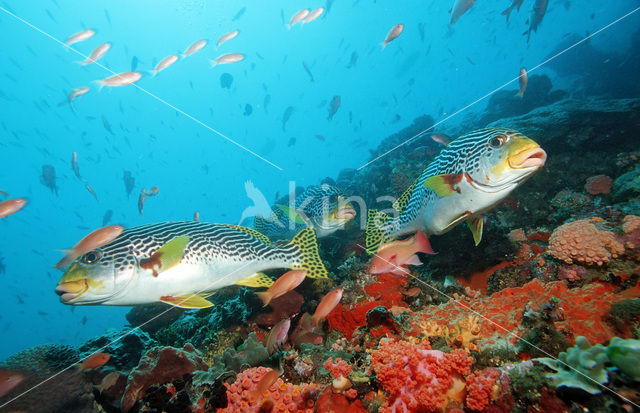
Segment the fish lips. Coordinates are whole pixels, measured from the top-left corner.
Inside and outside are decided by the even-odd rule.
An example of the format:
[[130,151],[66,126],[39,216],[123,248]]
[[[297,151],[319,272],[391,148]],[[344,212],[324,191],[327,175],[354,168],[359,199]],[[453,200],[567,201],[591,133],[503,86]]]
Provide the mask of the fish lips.
[[510,167],[514,169],[541,168],[545,163],[547,158],[547,154],[542,148],[538,147],[531,148],[525,149],[509,157],[508,162]]
[[346,207],[348,208],[343,208],[336,211],[334,215],[336,219],[341,220],[348,221],[356,217],[356,211],[352,208]]
[[54,291],[60,296],[60,301],[65,304],[69,303],[83,294],[88,290],[88,283],[86,278],[75,281],[59,283]]

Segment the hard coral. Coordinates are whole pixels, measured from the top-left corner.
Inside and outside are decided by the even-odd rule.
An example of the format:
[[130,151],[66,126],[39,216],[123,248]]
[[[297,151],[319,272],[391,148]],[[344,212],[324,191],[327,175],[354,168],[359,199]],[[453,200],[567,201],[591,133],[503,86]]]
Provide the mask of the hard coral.
[[270,404],[273,412],[305,412],[312,413],[317,391],[316,384],[294,385],[286,382],[279,378],[266,390],[261,394],[255,394],[255,390],[261,380],[270,370],[263,367],[255,367],[246,370],[238,375],[234,384],[224,384],[227,388],[227,398],[229,403],[227,407],[219,410],[219,413],[246,413],[259,412],[264,405]]
[[[469,357],[467,352],[460,350],[455,350],[448,354],[437,350],[431,350],[428,342],[414,344],[404,341],[391,340],[381,340],[379,349],[373,351],[371,358],[371,364],[378,381],[390,396],[381,408],[379,412],[414,411],[420,411],[429,412],[442,410],[451,399],[460,399],[460,391],[464,391],[464,385],[459,385],[462,381],[462,376],[470,373],[470,366],[473,362],[473,358]],[[451,388],[460,389],[456,394],[447,393]]]
[[171,347],[155,347],[150,350],[143,356],[138,365],[130,374],[128,384],[122,399],[122,408],[125,412],[132,408],[139,399],[144,396],[146,389],[152,385],[162,384],[168,382],[178,379],[182,379],[185,374],[190,374],[197,370],[207,370],[209,367],[200,356],[200,355],[191,344],[187,343],[182,350]]
[[609,176],[605,175],[596,175],[588,178],[584,186],[585,190],[591,195],[604,194],[609,194],[612,188],[613,180]]
[[587,219],[579,220],[564,224],[554,230],[550,239],[549,252],[552,256],[569,264],[576,262],[583,263],[590,265],[602,265],[607,263],[612,259],[625,252],[625,246],[618,240],[615,234],[609,231],[600,228],[595,224],[603,221],[598,218]]

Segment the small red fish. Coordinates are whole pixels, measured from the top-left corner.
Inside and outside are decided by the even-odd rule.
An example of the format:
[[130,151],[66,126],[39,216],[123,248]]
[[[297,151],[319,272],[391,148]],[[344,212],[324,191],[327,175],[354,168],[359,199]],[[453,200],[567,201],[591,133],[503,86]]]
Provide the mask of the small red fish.
[[55,268],[60,269],[70,265],[75,259],[77,257],[102,246],[107,244],[119,236],[124,231],[124,227],[120,225],[110,225],[96,230],[87,235],[69,250],[63,250],[66,254],[55,266]]
[[516,95],[516,97],[522,98],[526,90],[528,79],[527,71],[524,67],[520,69],[519,80],[519,90]]
[[111,356],[109,354],[105,353],[98,352],[93,354],[79,364],[80,370],[89,370],[99,368],[105,365],[109,360]]
[[74,151],[72,154],[72,161],[71,165],[75,175],[76,175],[78,179],[82,179],[79,172],[78,160],[78,156],[77,152]]
[[287,340],[288,333],[291,325],[291,320],[287,318],[282,320],[273,326],[267,337],[266,342],[266,346],[269,354],[273,354],[281,348]]
[[263,393],[266,391],[276,382],[280,375],[280,372],[277,370],[271,370],[265,374],[256,385],[255,389],[251,393],[256,399],[261,398]]
[[94,189],[87,183],[86,182],[85,187],[90,194],[97,200],[95,201],[99,201],[96,193]]
[[382,49],[383,49],[391,42],[400,36],[404,28],[404,24],[398,24],[392,27],[392,28],[387,35],[385,39],[381,44]]
[[24,380],[24,376],[22,374],[15,372],[3,370],[0,370],[0,398],[6,395]]
[[27,201],[22,198],[15,198],[17,199],[12,199],[0,202],[0,219],[13,214],[20,210],[26,205]]
[[410,272],[404,267],[407,265],[421,265],[422,263],[416,254],[417,252],[421,252],[429,254],[436,254],[432,249],[430,244],[427,238],[422,231],[418,231],[414,236],[404,240],[394,241],[381,247],[373,258],[368,271],[372,274],[391,273],[397,275],[404,275]]
[[142,189],[139,195],[138,202],[138,209],[140,216],[143,216],[143,210],[144,204],[146,201],[147,193],[145,189]]
[[257,293],[257,295],[266,307],[274,298],[279,297],[292,290],[302,283],[306,276],[306,270],[294,270],[286,273],[279,278],[269,287],[267,291]]
[[200,215],[199,211],[196,211],[194,214],[193,219],[195,222],[199,222],[200,220]]
[[315,312],[311,318],[311,320],[316,327],[318,327],[321,320],[325,319],[328,315],[337,305],[340,301],[342,297],[343,292],[342,288],[338,288],[331,291],[324,296],[321,300],[317,307]]

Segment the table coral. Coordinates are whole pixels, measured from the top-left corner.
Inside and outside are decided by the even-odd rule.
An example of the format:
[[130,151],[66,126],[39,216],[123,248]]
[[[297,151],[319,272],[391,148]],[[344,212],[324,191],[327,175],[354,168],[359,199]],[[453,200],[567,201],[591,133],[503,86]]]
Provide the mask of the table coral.
[[[447,405],[450,399],[460,398],[460,393],[465,390],[458,385],[462,382],[462,376],[469,374],[473,358],[469,357],[467,352],[462,350],[454,350],[450,353],[444,353],[438,350],[431,350],[428,342],[418,343],[390,340],[381,340],[379,349],[373,351],[371,358],[371,364],[378,381],[390,396],[380,410],[380,413],[400,411],[440,411]],[[447,393],[451,388],[459,389],[458,394]]]
[[264,411],[284,412],[304,412],[313,413],[314,401],[317,395],[317,388],[315,384],[307,384],[297,385],[286,383],[280,378],[260,395],[255,395],[255,390],[262,377],[271,370],[263,367],[254,367],[246,370],[238,375],[235,382],[231,384],[226,383],[228,404],[226,408],[220,409],[218,413],[246,413],[259,412],[267,404],[271,405],[273,409]]
[[598,218],[590,218],[566,223],[555,229],[550,237],[549,250],[550,255],[569,264],[576,262],[591,265],[602,265],[624,253],[625,249],[623,244],[614,233],[599,227],[595,224],[603,222]]

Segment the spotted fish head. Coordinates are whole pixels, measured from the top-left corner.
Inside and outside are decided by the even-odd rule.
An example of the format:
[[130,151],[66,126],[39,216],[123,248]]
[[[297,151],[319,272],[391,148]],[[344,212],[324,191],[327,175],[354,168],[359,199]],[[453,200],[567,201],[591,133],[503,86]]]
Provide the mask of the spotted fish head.
[[491,128],[478,131],[454,141],[450,146],[458,146],[462,155],[460,159],[465,177],[474,188],[485,193],[496,193],[509,192],[522,183],[545,164],[547,154],[536,142],[513,130],[498,128]]
[[55,291],[60,297],[61,302],[65,304],[82,305],[101,304],[111,299],[124,291],[130,280],[132,280],[136,269],[132,266],[116,266],[111,253],[107,250],[95,249],[77,258],[65,272],[57,285]]
[[356,212],[351,203],[344,197],[339,189],[329,185],[323,184],[317,188],[311,201],[305,208],[305,213],[316,231],[319,238],[330,234],[343,227],[356,216]]

